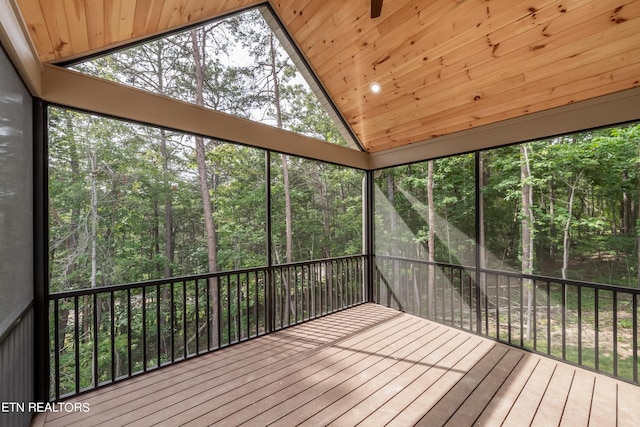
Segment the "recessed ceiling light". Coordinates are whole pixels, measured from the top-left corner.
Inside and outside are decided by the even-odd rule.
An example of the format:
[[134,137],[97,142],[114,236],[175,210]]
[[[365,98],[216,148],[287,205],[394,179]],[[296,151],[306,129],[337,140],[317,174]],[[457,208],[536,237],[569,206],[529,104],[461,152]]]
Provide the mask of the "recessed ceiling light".
[[380,83],[375,81],[369,84],[369,91],[373,94],[380,94],[382,90],[382,87]]

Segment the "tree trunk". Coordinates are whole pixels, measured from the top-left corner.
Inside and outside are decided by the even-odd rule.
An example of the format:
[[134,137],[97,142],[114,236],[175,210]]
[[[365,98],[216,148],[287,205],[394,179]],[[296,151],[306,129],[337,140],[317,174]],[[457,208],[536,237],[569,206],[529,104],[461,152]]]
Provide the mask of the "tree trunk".
[[[386,176],[387,181],[388,199],[391,207],[390,212],[389,237],[391,241],[391,253],[392,257],[398,257],[400,254],[400,250],[398,244],[398,215],[395,203],[395,181],[391,172],[388,172]],[[393,258],[392,263],[392,279],[389,284],[392,288],[387,290],[387,302],[389,306],[393,300],[392,295],[399,295],[399,280],[400,270],[399,261]]]
[[[622,219],[622,231],[624,236],[631,236],[631,227],[632,201],[626,189],[623,190],[622,199],[621,215]],[[628,170],[623,172],[623,181],[627,181],[629,178]]]
[[283,174],[283,178],[285,210],[286,245],[285,260],[286,263],[292,263],[292,212],[291,207],[290,184],[289,179],[288,156],[285,154],[281,154],[281,158]]
[[393,257],[398,256],[399,250],[396,239],[397,237],[397,213],[395,205],[395,185],[394,178],[391,172],[387,172],[386,177],[387,182],[388,200],[391,207],[390,228],[390,235],[392,242],[392,246],[391,251]]
[[[324,238],[322,242],[322,256],[325,258],[331,258],[331,215],[329,203],[329,196],[326,182],[323,178],[321,168],[319,163],[316,163],[313,169],[313,177],[312,184],[317,189],[321,212],[321,216]],[[342,200],[344,200],[344,194],[342,191]]]
[[563,236],[563,260],[562,271],[561,269],[563,279],[567,279],[568,268],[569,264],[570,244],[570,230],[572,222],[573,210],[573,206],[575,194],[575,190],[578,184],[580,178],[583,172],[582,170],[577,176],[573,184],[569,184],[569,197],[567,211],[567,218],[565,224]]
[[[209,272],[217,272],[217,239],[215,223],[214,224],[211,202],[211,198],[209,190],[207,177],[206,156],[204,139],[199,136],[195,138],[195,147],[200,189],[202,198],[207,240],[208,264]],[[192,29],[191,36],[195,69],[196,89],[196,105],[204,106],[203,93],[205,54],[206,50],[205,47],[204,32],[201,45],[198,40],[198,30]],[[216,278],[209,278],[209,285],[213,312],[212,319],[212,331],[217,331],[218,327],[217,321],[218,301],[218,284]],[[214,333],[212,344],[216,347],[219,343],[219,337]]]
[[[526,144],[520,144],[521,162],[521,181],[522,185],[521,196],[521,241],[522,251],[521,270],[523,274],[531,274],[533,270],[534,236],[533,228],[534,226],[534,220],[532,208],[533,200],[533,189],[530,181],[531,177],[530,163]],[[533,284],[530,279],[525,279],[523,283],[527,293],[526,339],[530,341],[532,327],[531,323],[532,311],[536,307],[532,307],[533,293]]]
[[162,264],[159,259],[160,249],[160,233],[159,206],[158,201],[154,194],[152,203],[153,207],[153,216],[152,227],[153,243],[152,260],[154,261],[157,272],[162,272]]
[[[79,157],[75,137],[71,113],[67,111],[64,113],[66,121],[66,132],[69,138],[70,146],[70,167],[72,175],[72,179],[74,184],[80,181],[80,170]],[[77,251],[78,239],[77,233],[80,215],[79,209],[74,205],[71,214],[71,230],[74,230],[65,241],[66,247],[71,252]],[[71,269],[76,270],[72,265]]]
[[97,169],[97,155],[95,152],[90,154],[89,159],[90,161],[91,171],[89,175],[90,180],[91,196],[90,215],[91,221],[90,225],[91,259],[91,274],[90,279],[91,287],[93,288],[97,286],[96,282],[97,272],[97,234],[98,212],[97,179],[98,170]]
[[163,185],[165,189],[164,207],[165,251],[166,263],[164,269],[164,277],[168,278],[173,276],[172,266],[174,261],[175,251],[173,228],[172,183],[170,182],[169,165],[169,156],[167,148],[167,137],[166,132],[163,128],[160,132],[160,148],[163,161]]
[[[67,253],[71,255],[65,269],[65,276],[74,278],[76,269],[76,257],[78,250],[78,246],[79,238],[78,233],[80,221],[80,211],[75,204],[71,211],[70,230],[72,230],[64,240],[65,246]],[[65,118],[66,132],[69,142],[69,165],[71,172],[71,183],[76,184],[84,179],[81,177],[80,162],[78,148],[76,144],[74,127],[71,112],[65,111],[63,114]],[[66,340],[66,332],[70,310],[61,306],[57,321],[59,334],[59,340],[57,344],[58,352],[62,349]],[[83,307],[84,312],[81,316],[83,320],[83,329],[86,333],[89,327],[90,319],[88,299],[85,297]],[[51,215],[55,222],[59,225],[64,224],[61,220],[49,198],[49,203]],[[66,283],[70,289],[76,288],[78,284],[75,278],[72,283]],[[93,375],[93,361],[92,364],[92,384],[94,380]],[[93,207],[93,190],[92,193],[92,199],[91,210]],[[94,309],[93,315],[99,316]],[[79,313],[75,313],[74,316],[79,316]],[[94,360],[92,353],[92,361]]]
[[[166,260],[163,270],[164,277],[168,278],[173,276],[173,271],[172,266],[174,262],[175,250],[175,245],[173,231],[172,185],[170,177],[169,162],[169,153],[167,147],[168,136],[165,129],[160,129],[160,151],[162,158],[162,184],[165,192],[164,203],[164,216],[165,248],[164,252]],[[156,74],[157,91],[159,94],[166,95],[165,80],[165,74],[163,58],[164,49],[158,48],[156,52],[154,67]]]
[[[289,175],[288,160],[288,156],[282,153],[281,158],[282,162],[283,176],[285,211],[286,243],[286,252],[285,256],[287,264],[292,262],[292,214]],[[278,129],[283,127],[281,104],[280,88],[277,63],[277,53],[275,44],[274,35],[270,33],[269,38],[269,60],[270,72],[273,84],[273,98],[276,115],[276,122]],[[288,323],[290,323],[291,307],[291,292],[289,280],[286,276],[284,280],[286,300],[284,307],[285,312],[284,316]]]

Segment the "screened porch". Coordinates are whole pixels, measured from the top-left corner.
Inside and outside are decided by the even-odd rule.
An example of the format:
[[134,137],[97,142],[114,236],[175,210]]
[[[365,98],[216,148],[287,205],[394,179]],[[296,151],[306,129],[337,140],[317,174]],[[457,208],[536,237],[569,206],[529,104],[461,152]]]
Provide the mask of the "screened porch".
[[0,425],[388,425],[639,425],[640,279],[640,0],[510,1],[448,1],[228,0],[95,1],[0,0]]

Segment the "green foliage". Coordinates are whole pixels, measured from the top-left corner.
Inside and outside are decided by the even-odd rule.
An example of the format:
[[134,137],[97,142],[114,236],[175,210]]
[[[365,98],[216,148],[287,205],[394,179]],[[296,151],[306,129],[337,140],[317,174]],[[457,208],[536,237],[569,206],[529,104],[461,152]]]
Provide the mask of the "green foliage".
[[[506,146],[482,152],[482,188],[483,214],[481,221],[486,250],[486,267],[520,272],[522,260],[521,232],[524,217],[521,208],[524,185],[530,185],[533,190],[533,223],[527,225],[534,237],[533,273],[560,277],[565,251],[568,257],[567,278],[637,287],[639,282],[638,255],[640,207],[640,123],[580,133],[526,143],[531,176],[522,180],[521,170],[524,160],[519,145]],[[427,191],[428,185],[427,162],[383,170],[377,181],[376,218],[376,252],[382,254],[396,254],[426,259],[429,234]],[[435,160],[433,182],[435,221],[435,260],[466,265],[474,264],[475,219],[474,158],[468,154]],[[570,197],[573,192],[573,205],[569,206]]]
[[[52,291],[107,285],[209,271],[202,199],[192,136],[50,107],[49,143],[50,247],[50,279]],[[193,103],[197,92],[192,38],[196,37],[204,73],[202,93],[204,107],[274,124],[276,103],[281,107],[282,127],[346,146],[338,131],[307,86],[257,9],[75,65],[75,70]],[[266,265],[266,185],[271,184],[275,255],[283,260],[282,174],[275,166],[271,183],[266,183],[265,152],[232,144],[205,140],[206,172],[217,239],[217,270],[225,270]],[[289,157],[296,228],[295,260],[360,253],[362,225],[361,172]]]
[[[362,181],[365,176],[362,172],[310,160],[289,157],[288,161],[293,223],[293,240],[294,244],[292,262],[362,253]],[[280,156],[272,156],[272,218],[274,253],[274,258],[277,263],[285,263],[285,221],[284,188],[282,173],[283,168]]]
[[[398,253],[408,257],[426,257],[429,228],[427,188],[429,184],[427,177],[428,161],[416,164],[385,170],[376,181],[378,191],[376,201],[376,253]],[[474,264],[475,214],[474,154],[468,154],[435,160],[433,182],[436,244],[435,261],[458,263],[464,265]],[[389,209],[388,202],[395,209]]]

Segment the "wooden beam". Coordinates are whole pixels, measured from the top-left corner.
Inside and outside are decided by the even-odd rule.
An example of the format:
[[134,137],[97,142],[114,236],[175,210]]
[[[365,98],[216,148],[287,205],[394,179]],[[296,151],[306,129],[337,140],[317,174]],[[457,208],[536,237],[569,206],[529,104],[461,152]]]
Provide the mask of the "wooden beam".
[[74,108],[179,131],[270,150],[356,168],[367,170],[369,157],[367,153],[347,148],[242,118],[204,108],[191,104],[79,73],[45,63],[42,81],[42,98],[50,102]]

